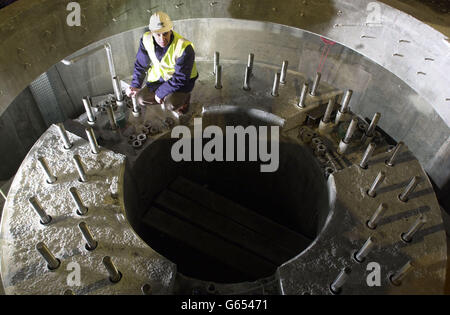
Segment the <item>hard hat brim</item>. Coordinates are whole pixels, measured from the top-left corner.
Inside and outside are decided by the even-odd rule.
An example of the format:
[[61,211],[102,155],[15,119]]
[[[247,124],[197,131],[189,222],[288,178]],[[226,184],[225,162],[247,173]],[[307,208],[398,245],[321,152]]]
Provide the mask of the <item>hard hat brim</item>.
[[171,24],[167,25],[164,27],[160,29],[154,30],[150,29],[150,32],[154,34],[158,34],[167,32],[173,29],[173,23],[169,23]]

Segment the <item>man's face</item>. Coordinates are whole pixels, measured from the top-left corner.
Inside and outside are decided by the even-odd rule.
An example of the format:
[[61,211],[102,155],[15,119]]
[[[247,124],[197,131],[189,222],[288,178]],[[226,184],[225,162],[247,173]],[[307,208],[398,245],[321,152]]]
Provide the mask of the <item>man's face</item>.
[[173,31],[167,31],[169,32],[161,33],[154,33],[152,34],[156,42],[159,46],[163,48],[167,46],[169,44],[172,32]]

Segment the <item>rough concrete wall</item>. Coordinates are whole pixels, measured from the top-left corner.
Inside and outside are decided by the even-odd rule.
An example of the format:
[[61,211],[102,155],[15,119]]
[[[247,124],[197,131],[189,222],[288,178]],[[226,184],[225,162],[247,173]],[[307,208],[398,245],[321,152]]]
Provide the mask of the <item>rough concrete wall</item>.
[[29,89],[27,88],[16,98],[0,118],[0,152],[3,152],[0,156],[0,180],[7,180],[13,176],[28,152],[35,142],[46,129],[45,123]]
[[[30,87],[25,88],[15,99],[2,116],[0,116],[0,150],[3,154],[0,155],[0,180],[6,180],[12,177],[30,149],[35,142],[46,129],[51,124],[60,122],[70,118],[75,118],[81,114],[82,109],[80,106],[76,108],[67,93],[64,82],[61,79],[56,68],[54,67],[44,74],[46,80],[40,80],[48,85],[46,89],[36,84],[33,92]],[[48,96],[47,90],[51,91]]]

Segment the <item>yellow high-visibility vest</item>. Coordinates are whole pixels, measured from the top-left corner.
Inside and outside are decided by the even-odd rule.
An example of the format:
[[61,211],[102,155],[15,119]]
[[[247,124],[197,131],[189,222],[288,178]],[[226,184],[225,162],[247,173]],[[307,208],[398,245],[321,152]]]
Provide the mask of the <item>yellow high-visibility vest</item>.
[[[186,48],[190,45],[194,48],[193,44],[175,32],[173,31],[174,38],[167,51],[163,57],[160,62],[155,54],[154,43],[153,38],[151,32],[146,32],[143,36],[143,43],[152,62],[152,67],[148,70],[148,74],[147,78],[148,82],[157,82],[161,77],[165,81],[169,80],[175,72],[175,66],[178,58],[182,56]],[[194,78],[198,75],[195,60],[192,69],[190,78]]]

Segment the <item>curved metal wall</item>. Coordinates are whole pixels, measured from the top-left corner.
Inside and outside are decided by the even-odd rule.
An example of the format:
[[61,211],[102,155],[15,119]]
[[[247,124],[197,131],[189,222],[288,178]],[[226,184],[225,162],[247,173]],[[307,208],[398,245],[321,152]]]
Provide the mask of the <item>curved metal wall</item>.
[[[442,163],[446,162],[450,149],[448,140],[450,119],[449,95],[450,78],[447,74],[450,69],[450,60],[448,56],[449,41],[445,36],[427,25],[402,12],[377,1],[324,0],[316,1],[231,0],[211,1],[200,0],[170,1],[157,0],[149,1],[140,0],[78,1],[81,7],[81,26],[68,26],[66,22],[69,12],[66,7],[69,1],[41,0],[15,2],[0,11],[0,37],[2,41],[0,57],[0,112],[4,111],[18,94],[33,80],[63,58],[88,45],[103,39],[147,24],[150,13],[159,10],[166,11],[175,20],[191,18],[233,18],[272,22],[299,28],[322,35],[351,48],[376,63],[388,69],[399,78],[396,86],[386,85],[386,77],[379,77],[379,82],[389,93],[381,99],[375,94],[370,98],[373,103],[379,102],[392,118],[388,129],[397,130],[396,120],[407,127],[412,124],[415,128],[401,128],[398,137],[410,137],[416,147],[426,144],[421,153],[415,151],[437,183],[445,183],[450,174],[442,174]],[[392,101],[404,104],[401,110],[387,106],[388,96],[397,94]],[[416,93],[408,101],[401,98],[402,92],[410,86]],[[210,45],[221,40],[204,36],[204,45]],[[204,35],[208,34],[207,30],[198,30]],[[430,139],[433,144],[431,149],[427,144]],[[408,114],[418,112],[419,116]],[[405,113],[410,117],[405,119]]]

